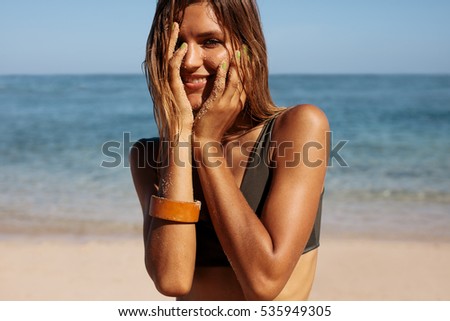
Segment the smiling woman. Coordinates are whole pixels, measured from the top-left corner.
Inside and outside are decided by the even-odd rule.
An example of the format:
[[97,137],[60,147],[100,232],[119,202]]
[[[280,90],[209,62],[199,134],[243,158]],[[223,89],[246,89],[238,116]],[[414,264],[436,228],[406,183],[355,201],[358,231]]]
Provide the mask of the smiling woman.
[[[145,261],[148,273],[161,293],[183,300],[292,300],[307,299],[314,279],[320,232],[320,213],[328,151],[325,134],[329,131],[327,118],[319,108],[311,105],[299,105],[289,108],[276,108],[269,93],[266,49],[256,2],[251,0],[191,1],[159,0],[148,41],[145,65],[149,87],[154,103],[154,113],[159,129],[160,138],[139,140],[131,150],[130,161],[133,178],[144,216]],[[314,165],[300,161],[296,156],[308,146],[313,146],[307,157],[315,160]],[[154,159],[152,155],[159,155],[159,161],[145,162]]]

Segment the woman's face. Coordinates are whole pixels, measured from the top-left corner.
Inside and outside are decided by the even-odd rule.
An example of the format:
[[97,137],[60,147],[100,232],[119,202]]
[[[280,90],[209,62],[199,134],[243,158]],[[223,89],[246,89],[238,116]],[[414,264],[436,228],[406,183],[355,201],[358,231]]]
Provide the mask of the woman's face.
[[188,49],[182,63],[180,73],[188,99],[193,109],[198,110],[202,104],[208,97],[212,90],[217,70],[220,63],[228,57],[231,50],[231,44],[227,36],[218,23],[214,11],[207,2],[198,2],[190,5],[185,9],[183,20],[180,26],[180,31],[178,39],[178,46],[185,42],[187,43]]

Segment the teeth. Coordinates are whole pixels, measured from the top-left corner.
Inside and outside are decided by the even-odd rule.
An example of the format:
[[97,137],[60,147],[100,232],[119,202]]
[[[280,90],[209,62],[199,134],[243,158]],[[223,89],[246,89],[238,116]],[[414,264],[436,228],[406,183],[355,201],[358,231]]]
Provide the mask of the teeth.
[[199,83],[206,83],[207,79],[205,78],[185,78],[185,82],[188,83],[198,84]]

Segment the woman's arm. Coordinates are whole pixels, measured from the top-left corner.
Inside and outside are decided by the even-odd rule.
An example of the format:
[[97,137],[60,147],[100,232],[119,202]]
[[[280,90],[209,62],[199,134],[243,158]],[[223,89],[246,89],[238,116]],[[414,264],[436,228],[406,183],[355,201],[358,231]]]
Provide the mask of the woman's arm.
[[[260,220],[255,214],[246,201],[235,182],[231,170],[227,168],[224,156],[218,156],[212,161],[220,161],[222,165],[214,167],[205,166],[206,160],[201,148],[195,150],[199,166],[198,171],[211,217],[219,238],[235,272],[247,299],[271,300],[277,296],[286,284],[309,238],[314,222],[326,171],[327,149],[325,138],[329,129],[326,117],[316,106],[304,105],[287,110],[277,120],[272,139],[279,143],[284,142],[284,150],[275,150],[272,159],[276,165],[274,169],[271,187]],[[210,137],[198,137],[201,145],[218,138],[211,134]],[[295,162],[299,152],[308,151],[306,156],[303,152],[301,161]],[[211,109],[210,117],[214,117]]]
[[[190,290],[192,282],[195,263],[195,225],[179,223],[153,218],[149,214],[149,203],[152,195],[160,195],[167,198],[184,201],[192,201],[193,196],[190,160],[190,148],[183,147],[176,151],[172,149],[171,153],[179,152],[178,161],[188,161],[184,167],[180,166],[172,159],[166,169],[161,171],[161,177],[159,181],[156,174],[156,165],[148,161],[153,159],[155,144],[143,144],[141,140],[132,147],[130,154],[130,163],[133,180],[143,211],[144,227],[145,263],[148,272],[159,292],[168,296],[181,296],[187,294]],[[165,191],[162,191],[162,184],[166,184]],[[165,179],[165,183],[160,182]]]
[[143,155],[154,155],[153,150],[142,150],[142,146],[135,145],[130,154],[130,161],[133,179],[143,209],[144,219],[145,261],[147,269],[157,288],[162,294],[170,296],[183,296],[189,292],[192,284],[195,262],[196,245],[195,224],[174,222],[150,217],[148,207],[151,196],[155,195],[172,200],[193,202],[192,171],[192,157],[191,138],[193,119],[192,110],[183,88],[179,70],[184,56],[187,50],[185,45],[174,51],[178,35],[179,27],[175,22],[168,51],[174,53],[169,58],[169,83],[177,104],[181,112],[181,127],[176,137],[161,138],[164,140],[162,153],[163,157],[163,166],[159,168],[158,178],[155,167],[147,164],[145,168],[139,168],[139,164],[146,163],[138,158]]

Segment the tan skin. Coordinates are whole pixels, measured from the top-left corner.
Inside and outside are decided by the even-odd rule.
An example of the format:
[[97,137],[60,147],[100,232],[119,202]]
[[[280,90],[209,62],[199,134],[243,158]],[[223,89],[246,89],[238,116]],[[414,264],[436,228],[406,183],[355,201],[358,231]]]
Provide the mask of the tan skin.
[[[159,172],[160,180],[152,166],[139,167],[145,154],[152,155],[152,150],[133,147],[130,157],[133,178],[144,215],[144,232],[146,267],[158,290],[164,294],[182,300],[304,300],[308,298],[314,277],[317,258],[317,249],[301,255],[311,232],[324,182],[327,153],[325,148],[309,148],[308,160],[320,162],[319,166],[307,166],[304,161],[296,166],[286,166],[294,157],[294,151],[300,151],[309,142],[315,142],[325,147],[325,134],[329,129],[326,117],[320,109],[311,105],[300,105],[287,109],[277,118],[272,136],[274,142],[292,142],[293,146],[284,153],[273,152],[271,158],[277,164],[261,218],[257,217],[239,190],[245,169],[240,162],[245,162],[248,154],[237,148],[230,148],[231,143],[255,142],[264,124],[255,124],[241,111],[246,98],[237,71],[240,60],[249,58],[233,53],[227,35],[217,23],[213,12],[206,3],[192,3],[186,8],[181,26],[174,24],[171,40],[170,75],[169,81],[178,104],[182,109],[182,128],[179,132],[179,146],[169,149],[169,160],[176,154],[185,166],[170,160],[169,166]],[[202,207],[207,205],[215,230],[232,267],[195,267],[196,242],[195,235],[195,224],[182,224],[153,218],[148,215],[148,199],[154,194],[179,201],[193,201],[193,189],[203,189]],[[213,158],[201,148],[191,148],[195,145],[202,147],[211,142],[218,146]],[[196,161],[197,171],[190,166],[192,155]],[[206,166],[206,162],[219,162],[220,166]],[[248,130],[241,132],[244,124]]]

